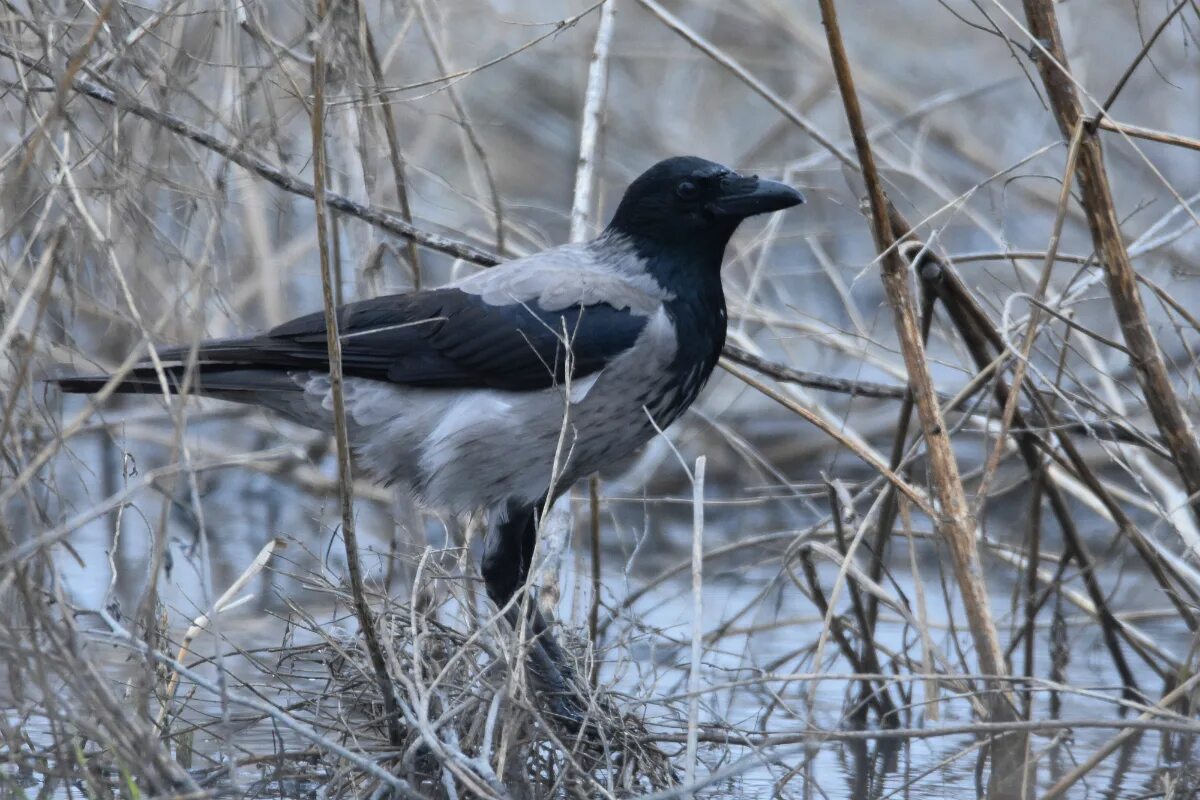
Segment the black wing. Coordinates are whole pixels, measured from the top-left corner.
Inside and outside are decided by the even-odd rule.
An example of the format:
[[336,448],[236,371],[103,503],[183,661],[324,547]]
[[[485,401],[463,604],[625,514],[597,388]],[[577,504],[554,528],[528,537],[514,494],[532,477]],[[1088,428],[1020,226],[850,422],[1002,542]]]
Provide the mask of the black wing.
[[[546,388],[564,381],[569,351],[573,359],[572,378],[582,378],[597,371],[632,346],[648,320],[646,316],[601,303],[547,312],[534,301],[492,306],[478,296],[452,287],[418,293],[382,297],[349,304],[338,310],[344,374],[418,387],[490,388],[523,391]],[[258,369],[328,369],[325,316],[318,312],[289,321],[260,336],[207,343],[200,347],[201,373],[206,364],[235,365]]]

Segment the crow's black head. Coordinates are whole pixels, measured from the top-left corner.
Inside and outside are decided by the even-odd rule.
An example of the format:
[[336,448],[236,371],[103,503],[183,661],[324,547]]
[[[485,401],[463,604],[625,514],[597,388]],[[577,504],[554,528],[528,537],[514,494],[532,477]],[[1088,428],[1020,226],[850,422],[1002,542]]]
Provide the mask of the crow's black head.
[[740,223],[747,217],[784,209],[805,202],[801,193],[785,184],[738,173],[722,165],[696,157],[681,156],[659,162],[637,178],[626,190],[607,232],[627,238],[642,260],[643,268],[674,296],[715,309],[723,306],[720,272],[725,246]]
[[661,161],[642,174],[628,187],[610,224],[609,229],[637,239],[649,240],[660,246],[707,247],[722,251],[729,238],[742,220],[750,216],[784,209],[805,202],[800,192],[782,183],[739,174],[722,165],[696,157],[682,156]]

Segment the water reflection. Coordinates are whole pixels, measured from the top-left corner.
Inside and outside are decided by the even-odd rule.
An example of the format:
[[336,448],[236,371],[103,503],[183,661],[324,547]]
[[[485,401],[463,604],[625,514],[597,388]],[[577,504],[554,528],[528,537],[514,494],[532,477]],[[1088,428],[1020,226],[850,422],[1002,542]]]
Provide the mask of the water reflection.
[[[842,748],[842,766],[849,780],[847,797],[868,800],[880,800],[887,785],[887,777],[897,773],[904,742],[894,736],[868,741],[848,741]],[[905,765],[910,765],[907,759]]]

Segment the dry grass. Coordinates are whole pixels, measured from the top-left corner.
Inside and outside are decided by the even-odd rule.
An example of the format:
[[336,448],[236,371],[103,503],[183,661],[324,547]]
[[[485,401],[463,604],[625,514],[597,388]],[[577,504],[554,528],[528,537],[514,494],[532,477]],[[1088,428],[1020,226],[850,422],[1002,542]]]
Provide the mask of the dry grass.
[[[1195,794],[1200,600],[1198,466],[1200,151],[1200,11],[1193,2],[991,0],[860,5],[832,0],[568,3],[157,0],[8,2],[0,15],[0,495],[1,788],[11,796],[478,797],[859,797],[926,796],[1182,798]],[[656,158],[689,151],[804,185],[810,205],[746,229],[729,250],[730,348],[702,403],[622,476],[603,476],[548,516],[541,600],[586,679],[596,735],[574,736],[551,718],[521,669],[523,640],[498,623],[475,578],[473,520],[438,519],[354,478],[344,447],[264,415],[201,401],[63,400],[39,380],[60,370],[126,370],[153,345],[257,330],[325,304],[443,282],[449,277],[598,230],[625,183]]]

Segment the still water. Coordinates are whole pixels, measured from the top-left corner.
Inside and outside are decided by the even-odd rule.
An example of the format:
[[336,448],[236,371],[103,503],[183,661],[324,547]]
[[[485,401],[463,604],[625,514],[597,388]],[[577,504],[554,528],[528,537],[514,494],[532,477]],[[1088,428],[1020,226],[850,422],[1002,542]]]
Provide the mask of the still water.
[[[826,630],[794,560],[784,570],[781,557],[802,531],[794,505],[713,501],[706,515],[702,590],[699,723],[706,734],[833,732],[854,729],[847,715],[858,688],[843,677],[853,671]],[[255,597],[219,618],[214,631],[224,643],[225,667],[261,686],[262,672],[234,650],[260,651],[267,662],[288,631],[292,647],[307,643],[286,621],[293,602],[321,624],[353,636],[353,619],[305,586],[304,570],[339,574],[341,542],[333,538],[337,504],[308,498],[282,504],[266,476],[217,477],[201,488],[210,499],[240,492],[237,502],[205,502],[212,575],[206,575],[195,535],[186,518],[172,517],[171,576],[162,586],[175,637],[249,564],[268,531],[294,539],[286,554],[245,590]],[[677,736],[686,729],[695,601],[690,570],[691,509],[683,496],[672,502],[613,496],[604,522],[600,681],[623,712],[639,715],[650,731]],[[838,742],[815,733],[802,742],[760,750],[702,742],[697,776],[722,775],[699,794],[706,797],[871,798],[952,799],[976,796],[979,742],[972,734]],[[934,704],[931,685],[903,677],[922,672],[920,660],[935,650],[950,665],[975,663],[946,557],[933,538],[915,530],[913,538],[895,537],[883,586],[887,595],[904,599],[924,621],[925,638],[892,609],[882,606],[876,637],[886,672],[896,671],[907,701],[900,704],[901,727],[925,729],[970,724],[971,708],[951,684],[941,684]],[[1032,697],[1032,719],[1116,720],[1120,684],[1097,625],[1066,598],[1052,594],[1039,615],[1033,650],[1033,674],[1044,681]],[[1200,750],[1190,738],[1150,731],[1131,739],[1069,792],[1069,798],[1191,797],[1200,783]],[[1102,581],[1114,607],[1163,650],[1184,661],[1193,638],[1133,559],[1114,551],[1102,553]],[[61,558],[61,576],[79,606],[97,606],[107,597],[109,530],[101,520],[83,527],[72,541],[84,564]],[[1115,727],[1037,732],[1031,740],[1041,792],[1117,733]],[[585,631],[590,592],[586,515],[579,508],[576,539],[563,562],[559,615],[575,632]],[[237,747],[266,754],[299,743],[266,722],[243,727],[212,726],[194,738],[195,764],[219,762],[226,750],[220,730],[236,736]],[[1018,571],[994,554],[984,556],[992,608],[1006,644],[1022,620]],[[388,571],[387,544],[391,510],[363,502],[359,512],[368,578],[379,582]],[[119,560],[134,574],[145,557],[145,520],[154,520],[157,504],[147,501],[144,509],[128,509]],[[1164,693],[1161,679],[1131,652],[1125,652],[1141,689],[1152,699]],[[237,795],[264,789],[262,767],[245,767],[224,791]],[[1020,528],[1018,514],[1007,520],[1003,510],[988,521],[990,540]],[[826,596],[832,592],[839,570],[818,556],[817,571]],[[220,716],[219,705],[201,691],[192,698],[191,713]],[[455,544],[455,533],[433,523],[425,531],[432,546]],[[268,787],[274,796],[299,796],[318,789],[302,783]],[[269,686],[272,700],[285,708],[293,699],[283,685]],[[217,639],[206,634],[196,641],[196,653],[213,653]],[[394,595],[407,595],[406,569],[396,570]],[[843,588],[835,607],[851,623],[849,597]],[[115,678],[125,671],[120,653],[107,654]],[[661,747],[682,762],[684,746],[676,740]],[[1024,645],[1011,656],[1017,671],[1024,665]],[[1065,690],[1053,692],[1044,683],[1052,677]],[[816,539],[832,549],[829,530]],[[1061,548],[1049,535],[1045,553]],[[1077,575],[1068,572],[1068,586],[1078,588]]]

